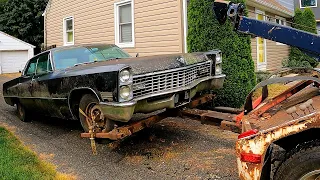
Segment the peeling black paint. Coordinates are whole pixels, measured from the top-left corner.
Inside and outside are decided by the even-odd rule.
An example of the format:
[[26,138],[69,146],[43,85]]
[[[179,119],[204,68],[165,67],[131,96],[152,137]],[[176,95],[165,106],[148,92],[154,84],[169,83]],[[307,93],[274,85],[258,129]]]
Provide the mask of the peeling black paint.
[[[69,109],[68,99],[73,90],[84,88],[92,89],[101,99],[100,92],[108,92],[113,94],[113,100],[117,102],[118,74],[120,70],[127,67],[131,67],[134,75],[143,74],[151,72],[162,71],[182,67],[209,60],[205,53],[194,53],[190,54],[181,54],[165,55],[146,57],[133,58],[112,60],[80,65],[67,69],[54,71],[43,75],[25,76],[20,77],[5,83],[3,86],[3,92],[7,103],[13,105],[12,98],[18,99],[26,108],[59,118],[69,118],[72,116]],[[212,52],[211,54],[215,54],[218,52]],[[53,49],[52,52],[58,49]]]

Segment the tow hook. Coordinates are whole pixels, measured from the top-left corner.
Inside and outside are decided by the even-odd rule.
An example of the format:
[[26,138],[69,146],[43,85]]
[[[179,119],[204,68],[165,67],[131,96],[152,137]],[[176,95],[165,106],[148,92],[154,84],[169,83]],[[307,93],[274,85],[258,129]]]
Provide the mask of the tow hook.
[[[90,139],[92,151],[93,155],[97,155],[96,144],[95,140],[96,134],[94,130],[94,121],[84,113],[84,111],[79,108],[79,111],[82,115],[86,117],[87,123],[89,125],[89,129]],[[87,120],[90,119],[93,124],[92,124]]]

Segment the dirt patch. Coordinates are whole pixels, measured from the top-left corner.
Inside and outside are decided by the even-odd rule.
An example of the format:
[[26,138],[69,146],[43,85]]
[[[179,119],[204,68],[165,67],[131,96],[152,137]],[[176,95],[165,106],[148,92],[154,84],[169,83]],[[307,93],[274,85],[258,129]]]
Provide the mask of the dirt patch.
[[[230,132],[226,132],[216,127],[212,126],[202,125],[198,122],[193,120],[176,118],[168,118],[151,129],[139,133],[134,137],[121,143],[115,150],[117,153],[124,154],[124,158],[120,162],[127,165],[133,164],[139,166],[145,167],[149,171],[167,175],[173,179],[237,179],[237,174],[234,144],[237,138],[237,134]],[[139,140],[135,139],[139,137],[141,138]]]

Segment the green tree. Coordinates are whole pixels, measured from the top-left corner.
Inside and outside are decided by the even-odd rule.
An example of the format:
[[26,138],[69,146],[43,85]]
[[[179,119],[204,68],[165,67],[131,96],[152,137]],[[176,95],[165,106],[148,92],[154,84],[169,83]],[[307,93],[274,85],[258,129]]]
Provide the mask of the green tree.
[[[299,10],[301,9],[296,9],[295,11],[295,15],[293,20],[294,24],[293,23],[292,27],[295,28],[312,33],[317,34],[316,26],[316,22],[314,14],[310,8],[307,8],[303,11]],[[290,50],[289,59],[284,61],[283,65],[287,67],[315,67],[318,65],[318,61],[314,58],[309,56],[296,47],[291,47]]]
[[[251,45],[250,36],[238,33],[233,30],[233,26],[229,20],[223,25],[220,25],[216,18],[215,14],[212,9],[213,1],[205,0],[191,0],[188,9],[188,22],[189,26],[188,35],[188,52],[205,51],[215,49],[220,49],[223,54],[223,73],[227,75],[227,77],[223,88],[217,92],[218,94],[216,101],[217,105],[225,106],[238,107],[242,106],[248,93],[256,84],[256,79],[254,71],[254,65],[251,54]],[[236,2],[244,3],[244,0],[237,0]]]
[[9,34],[24,41],[39,47],[43,41],[43,30],[44,26],[43,23],[42,14],[47,4],[47,0],[8,0],[5,4],[3,10],[3,14],[0,18],[0,30]]
[[[0,20],[5,17],[4,14],[4,8],[7,1],[8,0],[0,0]],[[2,24],[0,24],[0,29],[3,29],[1,28]]]

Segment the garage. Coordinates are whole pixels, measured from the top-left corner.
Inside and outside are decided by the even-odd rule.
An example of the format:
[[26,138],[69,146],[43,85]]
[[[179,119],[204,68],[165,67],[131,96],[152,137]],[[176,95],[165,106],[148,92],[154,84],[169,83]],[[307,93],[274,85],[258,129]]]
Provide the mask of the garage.
[[34,53],[34,48],[36,47],[32,45],[25,42],[0,31],[0,74],[9,73],[16,73],[23,70],[24,67],[26,63],[29,59],[33,57]]
[[17,72],[22,71],[25,65],[28,60],[28,51],[2,51],[4,52],[0,52],[1,60],[1,72],[4,73],[13,73]]

